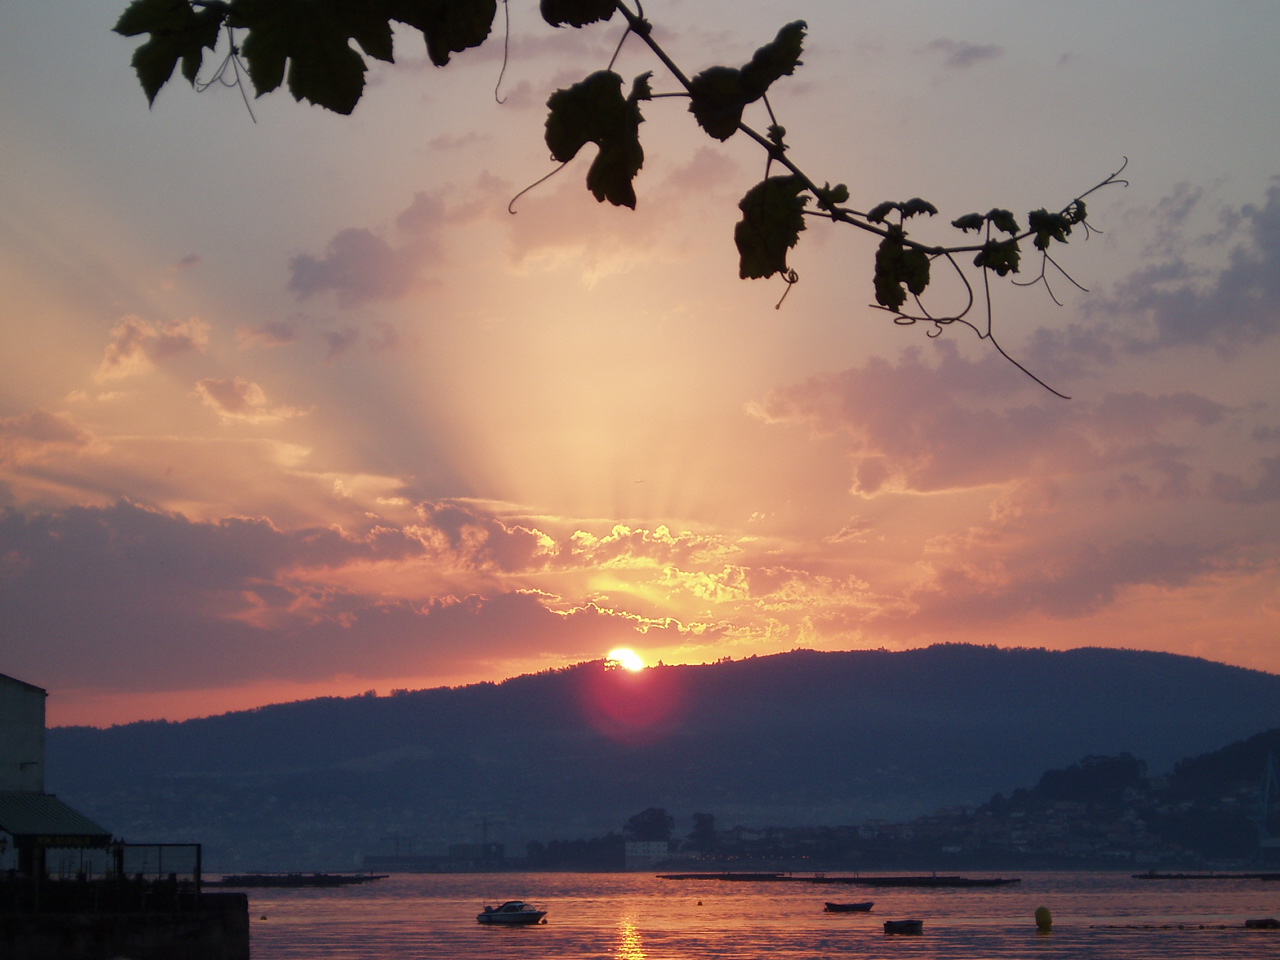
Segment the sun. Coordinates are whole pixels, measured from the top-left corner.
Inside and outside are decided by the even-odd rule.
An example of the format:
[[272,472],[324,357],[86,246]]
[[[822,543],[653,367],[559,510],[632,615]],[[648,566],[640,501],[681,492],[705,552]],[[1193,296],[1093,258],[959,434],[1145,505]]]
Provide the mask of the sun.
[[629,648],[615,648],[607,654],[606,660],[616,664],[629,671],[638,671],[644,669],[645,663],[639,655]]

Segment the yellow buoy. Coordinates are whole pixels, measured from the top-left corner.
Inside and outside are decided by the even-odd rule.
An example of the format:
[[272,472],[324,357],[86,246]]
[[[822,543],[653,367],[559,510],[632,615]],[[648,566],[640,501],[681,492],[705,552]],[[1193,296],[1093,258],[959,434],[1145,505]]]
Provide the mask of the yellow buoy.
[[1046,906],[1041,906],[1036,909],[1034,916],[1037,928],[1039,932],[1044,933],[1050,932],[1052,925],[1052,915],[1050,910]]

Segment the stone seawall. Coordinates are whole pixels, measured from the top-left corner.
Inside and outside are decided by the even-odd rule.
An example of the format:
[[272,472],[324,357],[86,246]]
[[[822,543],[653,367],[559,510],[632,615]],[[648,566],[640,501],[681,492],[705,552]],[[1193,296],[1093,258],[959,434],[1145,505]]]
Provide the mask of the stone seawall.
[[8,960],[109,960],[117,957],[132,960],[250,960],[248,898],[246,893],[203,893],[197,907],[176,912],[61,912],[13,913],[0,910],[0,956]]

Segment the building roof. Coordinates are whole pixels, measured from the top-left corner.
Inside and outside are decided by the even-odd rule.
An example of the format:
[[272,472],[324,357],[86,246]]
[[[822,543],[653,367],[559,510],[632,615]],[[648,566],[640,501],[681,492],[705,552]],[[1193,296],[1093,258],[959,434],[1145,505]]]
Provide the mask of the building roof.
[[0,673],[0,682],[7,682],[18,685],[33,691],[37,691],[43,694],[47,697],[47,692],[45,689],[10,676]]
[[111,833],[100,825],[76,811],[52,794],[28,792],[0,792],[0,831],[13,836],[15,846],[60,847],[105,847],[112,841]]

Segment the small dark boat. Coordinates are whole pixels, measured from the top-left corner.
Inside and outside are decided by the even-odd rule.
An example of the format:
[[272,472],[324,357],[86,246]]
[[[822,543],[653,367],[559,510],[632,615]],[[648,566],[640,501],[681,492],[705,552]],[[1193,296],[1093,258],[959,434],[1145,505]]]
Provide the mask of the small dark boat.
[[867,902],[844,903],[825,902],[824,912],[840,913],[861,912],[866,912],[870,911],[873,905],[873,901],[865,901]]
[[900,934],[905,935],[919,935],[923,933],[923,921],[918,919],[905,919],[903,920],[889,920],[884,922],[884,931],[886,935]]
[[516,900],[506,902],[497,907],[485,906],[482,912],[477,915],[477,921],[482,924],[513,925],[522,925],[537,924],[542,921],[547,912],[523,901]]

